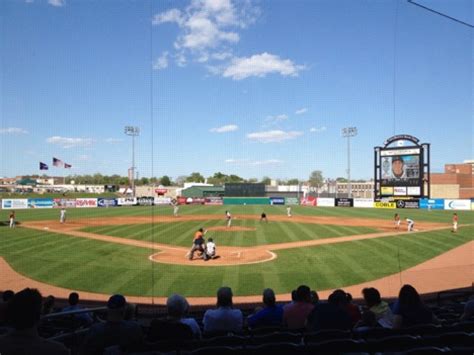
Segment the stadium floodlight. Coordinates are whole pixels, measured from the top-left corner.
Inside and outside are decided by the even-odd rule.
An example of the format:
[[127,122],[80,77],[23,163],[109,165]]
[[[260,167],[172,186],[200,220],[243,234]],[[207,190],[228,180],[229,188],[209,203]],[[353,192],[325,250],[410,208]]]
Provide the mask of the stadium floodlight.
[[356,127],[347,127],[342,129],[342,137],[347,138],[347,154],[348,160],[347,175],[347,179],[348,197],[350,198],[352,197],[351,180],[350,169],[351,165],[350,158],[350,138],[356,136],[358,132]]
[[125,134],[132,137],[132,160],[131,175],[130,173],[131,178],[132,192],[134,198],[135,196],[135,145],[135,137],[139,136],[139,131],[140,133],[139,127],[133,126],[125,126],[124,131]]

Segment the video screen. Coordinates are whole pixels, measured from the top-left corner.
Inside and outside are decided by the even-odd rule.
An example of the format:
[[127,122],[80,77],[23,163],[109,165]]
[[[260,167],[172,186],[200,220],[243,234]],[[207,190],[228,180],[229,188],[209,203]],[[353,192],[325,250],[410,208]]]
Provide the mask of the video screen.
[[420,156],[418,155],[400,155],[382,156],[381,159],[381,184],[384,186],[415,186],[420,184]]

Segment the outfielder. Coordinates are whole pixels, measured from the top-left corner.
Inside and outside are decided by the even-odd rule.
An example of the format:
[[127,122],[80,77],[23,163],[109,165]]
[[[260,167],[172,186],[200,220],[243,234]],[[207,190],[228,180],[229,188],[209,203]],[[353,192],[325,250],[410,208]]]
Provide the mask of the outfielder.
[[174,217],[178,217],[179,207],[179,206],[177,203],[173,205],[173,215]]
[[15,211],[11,211],[11,213],[9,215],[9,226],[10,228],[14,228],[15,226]]
[[291,212],[291,208],[289,205],[286,209],[287,213],[287,216],[290,217],[292,216]]
[[452,223],[452,227],[453,225],[452,232],[455,233],[456,233],[458,228],[458,217],[457,213],[455,213],[453,214]]
[[66,209],[63,207],[60,212],[60,223],[65,223],[66,219]]

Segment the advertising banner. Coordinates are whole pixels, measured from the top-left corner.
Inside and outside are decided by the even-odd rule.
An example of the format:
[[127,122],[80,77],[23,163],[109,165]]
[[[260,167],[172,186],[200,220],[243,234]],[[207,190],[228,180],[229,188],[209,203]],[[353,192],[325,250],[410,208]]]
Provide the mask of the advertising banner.
[[416,209],[420,208],[420,204],[418,199],[408,199],[410,200],[405,199],[395,200],[396,206],[396,208],[412,209]]
[[165,195],[168,191],[168,189],[162,188],[157,188],[159,189],[155,189],[155,193],[158,195]]
[[118,198],[117,200],[117,204],[120,206],[132,206],[137,204],[137,198],[130,197],[126,197],[124,198]]
[[470,210],[471,208],[471,201],[466,199],[452,200],[445,199],[444,202],[444,209],[449,210]]
[[421,199],[419,200],[420,204],[420,208],[425,209],[444,209],[444,199],[428,199],[424,198],[426,199]]
[[418,186],[411,186],[407,187],[407,195],[412,196],[420,196],[421,194],[421,188]]
[[31,198],[33,199],[28,199],[28,207],[31,208],[53,208],[53,199],[49,198]]
[[154,200],[154,204],[157,205],[170,205],[171,203],[172,198],[170,197],[155,197]]
[[396,202],[395,202],[377,201],[373,203],[373,207],[376,208],[380,208],[395,209],[396,207]]
[[395,186],[394,189],[394,195],[397,196],[406,196],[407,194],[407,188],[403,186]]
[[381,187],[381,194],[384,195],[393,195],[394,189],[393,191],[393,187]]
[[224,202],[222,197],[206,197],[205,200],[205,205],[223,205]]
[[198,205],[202,205],[205,204],[205,198],[195,198],[190,197],[186,198],[186,204]]
[[316,206],[317,202],[316,201],[316,197],[310,196],[306,196],[308,197],[302,197],[300,201],[300,205],[305,206]]
[[353,207],[354,203],[353,199],[351,198],[336,198],[335,201],[335,206],[338,207]]
[[186,204],[186,197],[179,197],[177,198],[177,202],[179,205],[183,205]]
[[473,210],[474,212],[474,199],[471,199],[471,210]]
[[285,198],[285,204],[288,205],[297,205],[299,204],[298,199],[297,197],[289,197]]
[[3,199],[2,202],[2,209],[24,209],[28,208],[28,199]]
[[374,203],[373,199],[367,198],[354,198],[354,202],[353,206],[356,208],[372,208],[374,207]]
[[77,198],[76,201],[76,208],[93,208],[97,207],[97,199],[95,198]]
[[53,208],[75,208],[76,206],[76,199],[63,199],[57,198],[53,200]]
[[137,204],[140,206],[152,206],[154,202],[154,197],[142,196],[137,198]]
[[321,198],[321,197],[317,199],[317,206],[328,207],[334,207],[335,205],[335,198]]
[[224,205],[268,205],[271,203],[270,202],[269,198],[265,197],[224,197],[223,200]]
[[110,207],[114,207],[118,206],[118,202],[117,199],[113,198],[98,198],[97,205],[98,203],[98,207],[106,207],[106,208]]
[[273,205],[285,205],[285,198],[283,197],[270,197],[270,204]]

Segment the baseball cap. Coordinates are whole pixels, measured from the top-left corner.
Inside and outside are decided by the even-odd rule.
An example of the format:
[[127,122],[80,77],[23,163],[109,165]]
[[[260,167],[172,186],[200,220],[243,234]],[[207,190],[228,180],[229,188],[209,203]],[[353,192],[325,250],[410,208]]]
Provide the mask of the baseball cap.
[[116,294],[112,296],[108,299],[107,306],[109,309],[118,309],[124,307],[126,304],[126,300],[124,296],[119,294]]

